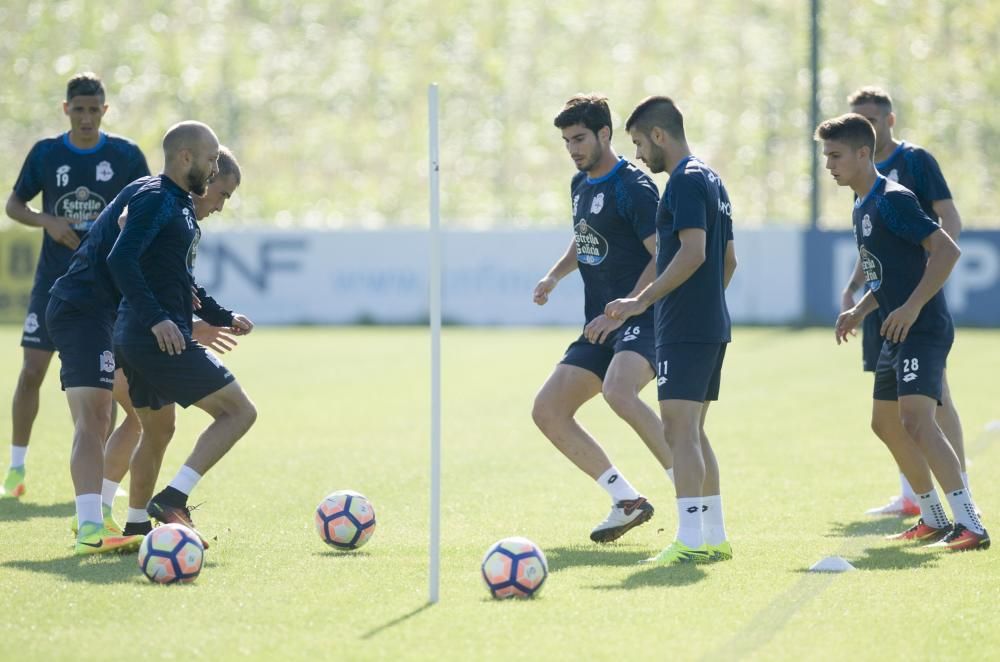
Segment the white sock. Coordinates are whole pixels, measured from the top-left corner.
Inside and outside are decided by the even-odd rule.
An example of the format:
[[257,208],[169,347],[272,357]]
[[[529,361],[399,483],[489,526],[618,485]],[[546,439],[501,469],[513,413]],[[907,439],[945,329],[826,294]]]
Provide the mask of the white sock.
[[10,466],[13,468],[24,467],[26,456],[28,450],[28,446],[19,446],[11,444],[11,459]]
[[114,500],[119,486],[119,484],[104,478],[102,486],[102,503],[110,508],[113,507]]
[[103,515],[101,505],[101,494],[83,494],[75,497],[78,523],[78,527],[82,529],[83,524],[87,522],[101,524],[103,527]]
[[146,510],[129,507],[127,512],[126,523],[144,523],[149,520],[149,516]]
[[964,487],[968,493],[970,499],[972,498],[972,494],[969,485],[968,472],[961,472]]
[[900,473],[901,496],[912,501],[916,501],[917,496],[909,482],[903,473]]
[[678,519],[678,530],[676,539],[691,548],[697,548],[704,544],[702,528],[702,517],[703,497],[681,497],[677,499]]
[[673,485],[674,483],[674,470],[672,466],[671,468],[666,470],[666,474]]
[[625,500],[632,500],[638,498],[640,495],[621,473],[613,465],[597,479],[598,484],[608,492],[614,503]]
[[704,538],[704,543],[708,545],[718,545],[727,540],[724,524],[721,495],[703,496],[702,523],[702,527]]
[[970,495],[965,489],[947,493],[947,499],[952,510],[954,518],[955,524],[962,524],[967,528],[975,533],[980,534],[984,533],[984,528],[978,516]]
[[191,492],[200,480],[202,476],[188,466],[184,464],[180,469],[175,477],[168,485],[173,488],[189,496]]
[[925,494],[916,495],[915,499],[921,510],[921,517],[926,525],[937,528],[942,528],[950,525],[950,523],[935,488]]

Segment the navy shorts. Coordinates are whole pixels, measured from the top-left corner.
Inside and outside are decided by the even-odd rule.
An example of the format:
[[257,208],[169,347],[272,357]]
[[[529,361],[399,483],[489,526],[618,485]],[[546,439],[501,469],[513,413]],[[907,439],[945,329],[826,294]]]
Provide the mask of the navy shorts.
[[727,343],[707,343],[679,342],[659,346],[656,350],[657,381],[658,401],[685,400],[701,402],[718,400],[720,390],[721,374]]
[[161,350],[151,336],[151,342],[140,344],[115,344],[115,352],[129,385],[129,393],[133,406],[137,408],[150,408],[156,410],[175,402],[183,407],[187,407],[233,382],[235,378],[216,356],[203,346],[189,339],[186,348],[181,354],[172,356]]
[[591,343],[582,335],[568,347],[560,363],[580,367],[594,373],[603,381],[612,360],[617,353],[624,351],[636,352],[645,358],[652,368],[654,368],[655,353],[652,315],[643,315],[626,321],[624,325],[608,335],[604,342],[599,344]]
[[56,351],[56,347],[51,339],[46,322],[46,311],[50,297],[47,288],[34,288],[31,294],[27,314],[24,322],[21,343],[22,347],[42,350],[52,352]]
[[862,325],[862,348],[863,370],[867,372],[875,372],[884,339],[880,334],[881,326],[883,321],[879,310],[875,310],[868,314],[864,319]]
[[51,339],[58,350],[61,363],[60,374],[62,389],[77,387],[90,387],[113,390],[116,365],[112,347],[113,313],[103,316],[52,296],[46,310],[46,323]]
[[919,394],[935,399],[940,406],[943,389],[943,382],[947,356],[951,348],[951,344],[935,344],[919,338],[909,337],[901,343],[884,342],[876,368],[873,395],[874,400],[897,401],[899,396]]

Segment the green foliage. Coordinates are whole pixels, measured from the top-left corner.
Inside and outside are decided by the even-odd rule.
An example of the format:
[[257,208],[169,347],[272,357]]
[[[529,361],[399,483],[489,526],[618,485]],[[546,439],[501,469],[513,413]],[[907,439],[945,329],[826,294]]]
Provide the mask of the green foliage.
[[[589,529],[607,514],[608,497],[543,439],[530,420],[532,397],[577,330],[446,329],[443,340],[442,602],[427,608],[428,456],[428,342],[425,328],[258,329],[224,359],[259,407],[258,424],[203,479],[192,496],[195,521],[212,542],[201,577],[191,586],[156,587],[142,578],[134,556],[78,559],[71,556],[72,489],[67,468],[71,430],[54,364],[45,385],[28,461],[28,494],[19,504],[0,500],[0,597],[8,608],[0,624],[0,659],[54,660],[120,657],[288,660],[737,659],[844,660],[909,657],[947,660],[971,646],[984,654],[1000,645],[1000,616],[995,605],[1000,573],[995,550],[943,556],[881,539],[913,520],[869,519],[861,514],[898,488],[894,464],[868,427],[872,378],[860,372],[859,346],[837,347],[829,330],[737,329],[726,362],[721,401],[710,410],[707,428],[721,466],[727,523],[737,557],[729,563],[669,570],[635,564],[668,544],[677,524],[671,486],[644,446],[599,397],[581,409],[580,420],[603,444],[617,465],[657,508],[653,520],[614,545],[590,544]],[[995,389],[982,388],[983,376],[1000,371],[997,331],[965,331],[949,359],[950,384],[964,418],[973,490],[990,526],[1000,517],[1000,490],[993,477],[1000,458],[1000,434],[981,431],[998,413]],[[549,558],[551,575],[538,600],[518,604],[492,602],[477,572],[487,546],[507,535],[526,535],[543,547]],[[327,549],[312,529],[312,510],[325,494],[342,487],[358,490],[374,501],[379,525],[370,543],[348,555]],[[178,411],[178,429],[162,466],[160,487],[174,475],[209,418],[195,409]],[[19,362],[17,327],[0,327],[0,403],[9,403]],[[845,556],[859,571],[830,577],[803,572],[828,554]],[[9,410],[3,410],[0,429],[9,430]]]
[[[565,223],[568,207],[566,187],[573,168],[550,121],[574,91],[601,90],[609,95],[619,128],[633,105],[648,94],[671,94],[686,112],[693,148],[723,173],[742,222],[802,222],[807,218],[810,158],[808,3],[796,0],[689,3],[637,0],[621,3],[425,0],[346,0],[328,3],[305,0],[265,0],[121,2],[14,0],[0,7],[0,132],[8,155],[0,165],[0,182],[14,182],[21,159],[35,139],[65,129],[59,106],[67,77],[78,70],[94,69],[107,79],[111,109],[105,127],[138,140],[155,169],[160,165],[159,139],[168,124],[193,117],[211,123],[242,160],[247,176],[226,222],[290,224],[321,227],[424,224],[427,213],[426,86],[434,80],[442,85],[442,216],[452,225]],[[993,108],[1000,91],[997,51],[1000,5],[990,0],[883,0],[867,4],[823,2],[822,109],[827,115],[843,112],[847,93],[863,84],[885,84],[898,100],[900,136],[927,146],[938,156],[967,222],[994,222],[1000,122]],[[850,196],[823,178],[823,214],[833,225],[845,224]],[[633,154],[627,138],[620,129],[614,142],[622,155]]]

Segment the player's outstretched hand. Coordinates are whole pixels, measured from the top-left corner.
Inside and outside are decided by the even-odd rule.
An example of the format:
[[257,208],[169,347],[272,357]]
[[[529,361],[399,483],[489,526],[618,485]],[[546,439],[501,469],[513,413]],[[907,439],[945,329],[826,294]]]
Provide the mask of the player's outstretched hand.
[[624,321],[614,320],[602,314],[596,317],[587,324],[584,330],[584,335],[589,342],[596,344],[603,343],[610,333],[622,326]]
[[893,342],[901,342],[906,339],[909,331],[919,314],[920,309],[913,309],[905,304],[890,313],[886,318],[881,327],[880,332],[884,338]]
[[182,353],[186,346],[186,342],[177,325],[172,321],[168,319],[160,322],[150,328],[157,341],[160,350],[166,352],[170,355],[178,355]]
[[238,336],[250,334],[254,327],[253,321],[241,314],[233,314],[233,323],[231,328],[231,332]]
[[225,353],[230,351],[238,345],[237,339],[229,333],[227,328],[213,326],[202,320],[197,320],[193,322],[192,332],[192,336],[194,340],[207,347],[219,353]]
[[76,250],[80,243],[80,238],[72,228],[69,221],[64,218],[47,215],[47,219],[44,226],[45,231],[56,241],[72,250]]
[[847,335],[857,336],[856,328],[862,319],[854,313],[856,308],[852,307],[839,315],[836,321],[835,328],[835,336],[838,345],[848,340]]
[[605,308],[605,315],[613,320],[617,320],[623,322],[629,318],[641,314],[647,309],[637,298],[623,298],[621,299],[616,299],[608,303]]
[[548,300],[548,296],[555,287],[557,283],[556,279],[549,276],[543,278],[537,283],[533,293],[533,300],[536,305],[545,305]]

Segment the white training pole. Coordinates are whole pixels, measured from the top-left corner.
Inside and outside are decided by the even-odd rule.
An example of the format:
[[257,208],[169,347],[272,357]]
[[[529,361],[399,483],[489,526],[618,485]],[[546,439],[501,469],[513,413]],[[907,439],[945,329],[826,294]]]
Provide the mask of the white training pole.
[[441,470],[441,399],[440,395],[441,381],[440,377],[441,349],[441,275],[442,267],[439,198],[438,94],[438,84],[430,84],[428,91],[429,136],[430,228],[430,288],[429,297],[431,340],[431,467],[429,571],[429,604],[437,603],[439,598],[440,545],[440,492]]

